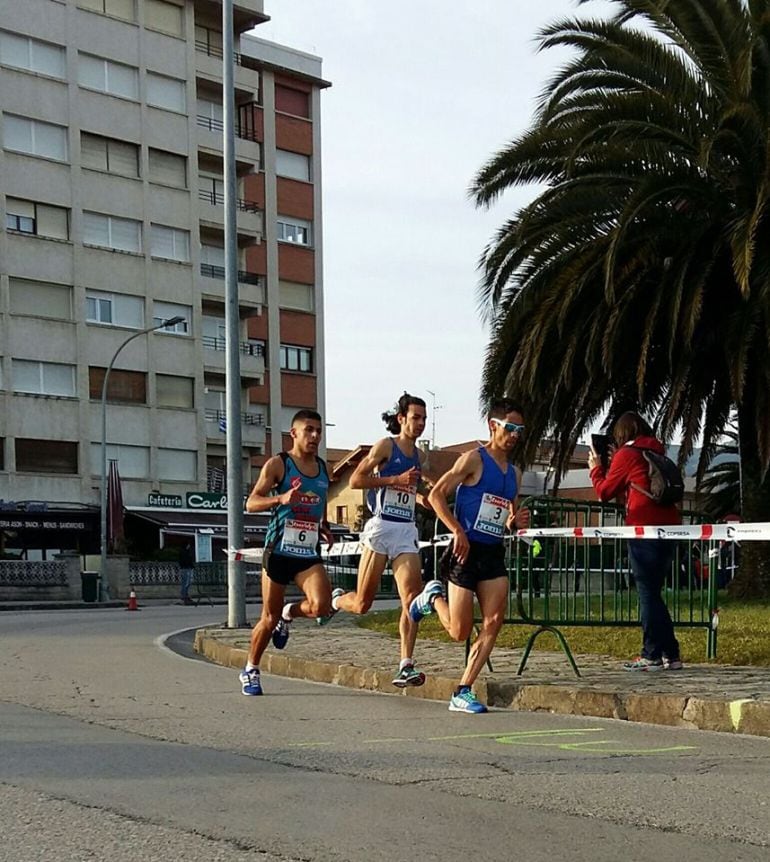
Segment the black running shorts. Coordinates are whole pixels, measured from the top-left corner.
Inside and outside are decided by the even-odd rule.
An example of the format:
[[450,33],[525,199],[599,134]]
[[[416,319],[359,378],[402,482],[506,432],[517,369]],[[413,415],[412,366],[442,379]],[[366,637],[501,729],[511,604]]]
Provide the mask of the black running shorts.
[[469,553],[464,564],[460,564],[454,557],[452,543],[446,550],[441,559],[441,574],[444,579],[460,587],[470,590],[475,591],[479,582],[499,578],[508,578],[508,573],[505,563],[505,548],[502,542],[491,544],[470,541]]
[[262,561],[263,570],[274,583],[286,586],[292,583],[299,574],[308,570],[314,566],[322,563],[322,558],[316,557],[297,558],[275,553],[271,548],[265,548]]

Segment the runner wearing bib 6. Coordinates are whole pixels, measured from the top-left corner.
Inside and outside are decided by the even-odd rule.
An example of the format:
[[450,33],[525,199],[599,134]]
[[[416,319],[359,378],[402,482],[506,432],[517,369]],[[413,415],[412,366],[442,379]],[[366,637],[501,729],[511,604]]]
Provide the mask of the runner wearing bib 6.
[[[505,564],[504,531],[514,525],[523,529],[529,522],[529,511],[516,511],[515,502],[520,484],[520,471],[509,462],[524,431],[522,412],[512,401],[501,399],[491,403],[487,416],[490,438],[487,444],[460,457],[453,467],[439,479],[430,494],[429,500],[441,520],[453,534],[453,541],[442,560],[442,569],[448,582],[446,598],[442,581],[430,581],[410,606],[410,617],[416,621],[435,611],[447,632],[456,641],[467,641],[473,628],[474,598],[478,598],[482,619],[481,630],[470,651],[464,673],[450,701],[449,710],[480,714],[488,710],[472,693],[472,686],[490,655],[503,621],[508,598],[508,575]],[[448,498],[456,493],[454,512],[449,506]]]
[[356,590],[333,598],[333,608],[362,615],[370,609],[386,565],[390,559],[402,606],[399,628],[401,645],[401,661],[392,683],[398,687],[423,685],[426,676],[414,667],[413,653],[418,627],[410,618],[408,612],[409,604],[422,588],[421,567],[415,513],[416,501],[427,506],[417,487],[427,466],[427,457],[415,444],[425,429],[426,409],[424,400],[404,392],[394,412],[381,414],[388,431],[394,436],[381,439],[371,449],[355,470],[350,481],[351,489],[367,489],[367,500],[372,516],[367,522],[360,539],[364,547],[359,567]]
[[[291,450],[270,458],[265,464],[246,504],[248,512],[273,512],[267,532],[262,564],[262,615],[252,631],[248,661],[240,676],[243,695],[262,695],[259,667],[261,657],[271,638],[275,648],[283,650],[289,638],[291,621],[297,617],[319,618],[331,613],[332,592],[320,555],[321,537],[331,546],[333,539],[327,525],[326,512],[329,481],[325,462],[316,455],[322,432],[322,417],[314,410],[300,410],[293,418],[290,432],[293,442]],[[284,604],[286,586],[294,581],[305,595],[303,601]]]

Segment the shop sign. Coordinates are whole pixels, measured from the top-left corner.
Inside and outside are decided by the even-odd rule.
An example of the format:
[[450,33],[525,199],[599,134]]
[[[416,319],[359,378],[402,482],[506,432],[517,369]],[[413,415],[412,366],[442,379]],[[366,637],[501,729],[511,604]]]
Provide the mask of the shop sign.
[[173,508],[183,508],[183,499],[181,495],[172,495],[156,493],[149,493],[147,503],[148,507]]

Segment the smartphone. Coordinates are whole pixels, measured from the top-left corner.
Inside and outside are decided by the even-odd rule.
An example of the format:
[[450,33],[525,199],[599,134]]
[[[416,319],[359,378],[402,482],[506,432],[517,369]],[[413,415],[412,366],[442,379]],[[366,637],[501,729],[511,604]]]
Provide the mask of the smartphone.
[[591,434],[591,443],[593,448],[599,456],[601,462],[602,468],[606,471],[608,467],[609,459],[609,448],[612,442],[610,435],[604,434]]

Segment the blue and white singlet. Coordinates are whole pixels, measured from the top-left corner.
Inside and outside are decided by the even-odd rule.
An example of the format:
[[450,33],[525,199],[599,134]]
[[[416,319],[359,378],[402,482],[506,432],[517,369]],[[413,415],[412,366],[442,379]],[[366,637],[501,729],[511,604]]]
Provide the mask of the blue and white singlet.
[[513,466],[509,464],[505,473],[484,447],[479,447],[482,464],[482,472],[478,483],[472,486],[460,485],[457,490],[455,504],[455,516],[470,541],[488,544],[498,543],[502,540],[511,501],[515,499],[518,491],[517,475]]
[[325,514],[329,483],[326,465],[322,459],[316,458],[318,466],[318,476],[310,477],[301,472],[291,457],[286,453],[280,453],[284,466],[284,475],[282,480],[272,493],[277,496],[287,492],[291,487],[299,487],[301,492],[299,500],[292,504],[281,504],[273,510],[267,530],[265,546],[273,549],[272,553],[295,558],[314,558],[319,556],[319,525]]
[[[387,521],[405,523],[414,522],[417,485],[408,486],[394,485],[369,490],[367,494],[367,504],[373,515]],[[382,477],[397,476],[412,468],[421,469],[418,450],[416,446],[413,454],[410,458],[401,451],[394,438],[391,438],[392,450],[388,461],[379,468],[376,475]]]

